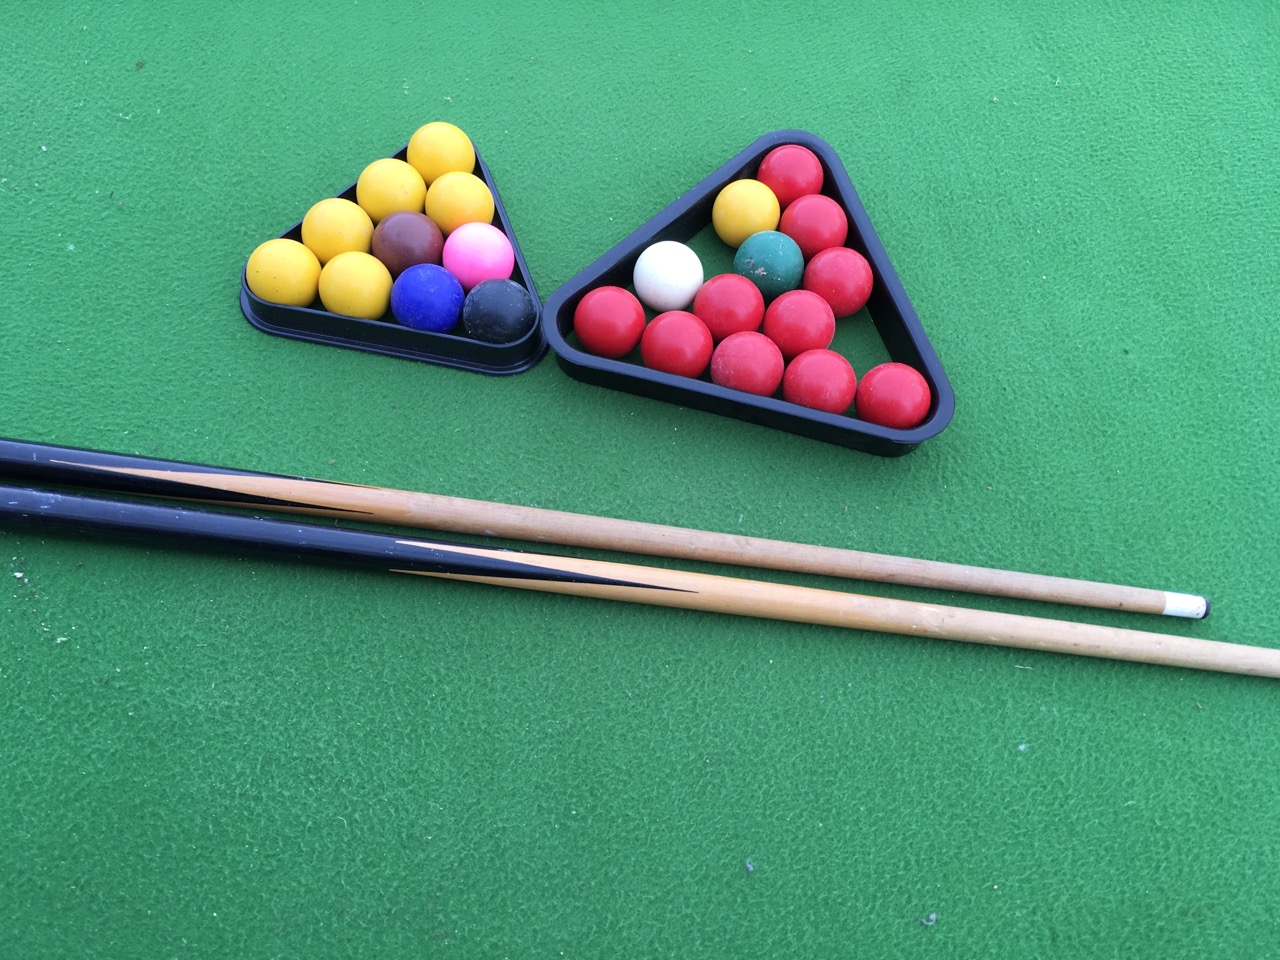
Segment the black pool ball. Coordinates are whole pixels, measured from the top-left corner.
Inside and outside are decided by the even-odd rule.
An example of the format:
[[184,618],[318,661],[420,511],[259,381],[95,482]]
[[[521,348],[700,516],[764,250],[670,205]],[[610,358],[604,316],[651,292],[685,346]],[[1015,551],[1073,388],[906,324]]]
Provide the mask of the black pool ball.
[[520,284],[508,279],[491,279],[479,283],[467,294],[462,311],[463,325],[468,335],[483,342],[499,344],[513,342],[523,337],[533,328],[537,318],[537,308],[529,292]]

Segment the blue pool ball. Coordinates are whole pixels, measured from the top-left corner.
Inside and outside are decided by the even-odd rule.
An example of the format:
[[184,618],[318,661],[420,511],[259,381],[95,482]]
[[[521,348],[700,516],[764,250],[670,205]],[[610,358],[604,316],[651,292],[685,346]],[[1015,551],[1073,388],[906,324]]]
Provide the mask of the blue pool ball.
[[432,332],[448,332],[454,329],[460,320],[464,298],[464,291],[458,279],[440,265],[423,263],[410,266],[395,281],[391,289],[390,302],[392,313],[398,322],[413,329]]

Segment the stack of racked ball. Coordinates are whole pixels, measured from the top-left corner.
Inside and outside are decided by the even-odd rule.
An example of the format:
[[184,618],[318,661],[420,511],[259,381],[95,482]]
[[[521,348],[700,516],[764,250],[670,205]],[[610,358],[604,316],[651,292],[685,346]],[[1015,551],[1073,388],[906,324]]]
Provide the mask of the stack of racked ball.
[[330,313],[365,320],[393,319],[408,328],[437,333],[454,332],[460,323],[471,338],[490,343],[511,343],[527,334],[536,322],[537,308],[527,288],[510,279],[516,262],[509,237],[493,223],[496,203],[486,182],[475,174],[476,156],[471,139],[457,126],[437,120],[418,129],[408,143],[404,159],[384,158],[370,162],[357,179],[354,201],[338,197],[321,200],[308,210],[301,224],[301,242],[285,238],[268,240],[253,251],[245,268],[248,288],[266,302],[307,308],[317,300]]
[[[837,320],[859,312],[869,299],[874,281],[870,265],[860,253],[845,244],[850,230],[846,213],[838,201],[822,192],[825,175],[820,159],[803,145],[776,146],[760,160],[755,177],[731,181],[716,194],[711,221],[718,238],[734,250],[733,271],[705,279],[699,255],[687,244],[663,240],[643,249],[633,268],[633,292],[619,286],[601,286],[586,293],[574,311],[574,331],[585,351],[618,360],[639,347],[642,364],[652,369],[697,379],[705,374],[718,386],[764,396],[780,395],[786,401],[838,415],[853,409],[859,420],[904,430],[917,426],[926,418],[932,397],[925,378],[911,366],[891,361],[867,370],[860,383],[848,359],[831,349]],[[645,307],[657,314],[648,321]]]

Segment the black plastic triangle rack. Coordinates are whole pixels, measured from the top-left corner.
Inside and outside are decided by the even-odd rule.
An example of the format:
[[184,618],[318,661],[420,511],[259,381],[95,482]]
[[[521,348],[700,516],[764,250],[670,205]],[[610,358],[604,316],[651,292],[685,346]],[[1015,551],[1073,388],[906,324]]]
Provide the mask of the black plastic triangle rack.
[[[881,456],[903,456],[944,429],[954,415],[953,389],[839,158],[826,142],[802,130],[782,130],[761,137],[577,274],[548,298],[541,316],[546,338],[562,369],[577,380],[730,417]],[[824,168],[823,192],[841,204],[850,222],[846,245],[860,252],[872,267],[874,286],[865,310],[873,327],[860,314],[840,320],[838,325],[862,327],[860,334],[880,361],[891,360],[911,365],[925,377],[933,397],[925,420],[911,429],[895,429],[864,421],[851,414],[831,414],[784,401],[780,396],[761,396],[716,386],[705,373],[700,379],[673,375],[642,366],[636,354],[617,360],[592,355],[581,349],[572,335],[574,311],[581,298],[597,286],[614,285],[632,289],[632,271],[641,252],[653,243],[669,239],[697,246],[697,238],[708,237],[731,257],[732,250],[711,233],[711,212],[717,194],[730,181],[753,176],[766,153],[783,144],[799,144],[816,153]],[[868,365],[857,357],[848,357],[860,376]]]
[[[501,375],[520,373],[532,367],[543,357],[547,347],[541,321],[542,304],[491,172],[477,149],[474,174],[488,185],[496,207],[492,225],[499,227],[511,242],[515,264],[510,278],[526,287],[539,314],[530,332],[514,342],[494,344],[473,339],[462,333],[442,333],[417,330],[398,324],[389,312],[381,319],[368,320],[344,316],[324,310],[318,301],[307,307],[293,307],[270,303],[254,295],[249,289],[242,269],[240,302],[243,313],[253,326],[269,334],[313,343],[348,348],[474,372]],[[301,242],[301,220],[280,236]],[[337,196],[355,202],[356,184],[352,184]],[[405,161],[407,145],[391,156]]]

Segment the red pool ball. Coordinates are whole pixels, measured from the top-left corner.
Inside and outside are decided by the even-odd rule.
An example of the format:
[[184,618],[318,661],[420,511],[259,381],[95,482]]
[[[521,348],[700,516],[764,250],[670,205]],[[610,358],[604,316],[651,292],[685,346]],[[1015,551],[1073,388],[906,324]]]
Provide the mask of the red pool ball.
[[788,364],[782,381],[783,399],[807,407],[837,414],[844,414],[853,403],[857,386],[856,374],[848,360],[837,352],[827,349],[813,349],[800,354]]
[[712,356],[713,344],[711,333],[698,317],[686,311],[669,311],[658,315],[646,326],[640,341],[641,356],[645,367],[676,375],[695,378],[704,372]]
[[782,213],[779,230],[796,241],[806,261],[825,248],[843,246],[848,234],[848,218],[842,206],[835,200],[823,194],[809,194],[798,198]]
[[733,333],[750,330],[759,330],[765,313],[764,298],[758,287],[749,279],[737,273],[728,273],[715,276],[706,281],[695,296],[691,309],[706,325],[717,343]]
[[615,286],[602,286],[589,291],[575,308],[573,324],[578,340],[587,352],[610,359],[619,359],[635,349],[645,329],[646,316],[642,304],[629,290]]
[[855,400],[857,418],[879,425],[899,429],[908,429],[918,426],[925,418],[931,405],[931,391],[925,378],[915,368],[903,363],[889,362],[877,366],[866,372],[857,388]]
[[824,174],[821,161],[810,149],[797,144],[784,144],[768,152],[760,163],[756,178],[771,188],[779,201],[780,208],[784,210],[798,197],[821,192],[824,181]]
[[808,350],[827,348],[834,338],[836,323],[834,313],[826,301],[818,294],[803,289],[785,292],[771,303],[765,313],[762,329],[763,333],[777,344],[784,358],[789,360]]
[[865,305],[872,291],[874,280],[871,268],[867,260],[858,252],[848,247],[838,246],[823,250],[814,255],[805,269],[802,281],[802,287],[823,297],[831,307],[837,318],[853,315]]
[[785,361],[777,345],[762,333],[751,331],[744,331],[727,336],[715,349],[711,359],[711,380],[718,386],[769,397],[776,392],[784,375]]

